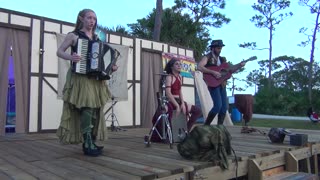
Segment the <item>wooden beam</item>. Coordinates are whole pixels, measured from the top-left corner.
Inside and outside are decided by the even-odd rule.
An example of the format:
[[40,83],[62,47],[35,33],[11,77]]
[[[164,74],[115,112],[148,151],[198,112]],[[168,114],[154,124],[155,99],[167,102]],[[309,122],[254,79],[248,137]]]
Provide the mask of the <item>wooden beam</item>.
[[238,165],[230,160],[229,161],[229,168],[225,170],[222,169],[218,166],[213,166],[202,169],[195,171],[195,173],[193,177],[195,179],[232,179],[236,177],[236,176],[239,177],[247,175],[248,171],[248,162],[247,160],[241,161],[238,162]]
[[311,156],[311,148],[307,147],[304,147],[304,148],[293,150],[288,152],[292,152],[290,153],[298,160],[307,159],[305,158],[310,158]]

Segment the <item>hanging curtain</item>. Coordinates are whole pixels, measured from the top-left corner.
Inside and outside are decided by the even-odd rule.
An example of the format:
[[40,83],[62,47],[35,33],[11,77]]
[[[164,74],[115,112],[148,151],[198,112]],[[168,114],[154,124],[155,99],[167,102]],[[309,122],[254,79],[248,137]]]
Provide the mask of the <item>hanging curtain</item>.
[[156,93],[162,90],[159,88],[160,84],[160,75],[157,74],[159,74],[163,71],[162,64],[162,58],[161,53],[157,53],[145,51],[142,51],[141,74],[141,123],[142,127],[146,127],[148,128],[152,127],[152,117],[154,114],[156,110],[157,106],[157,100]]
[[6,117],[7,101],[8,81],[8,69],[10,53],[10,43],[8,34],[10,29],[6,28],[0,27],[0,40],[1,38],[0,45],[0,100],[0,135],[4,135],[5,133]]
[[11,29],[12,54],[14,62],[14,75],[15,79],[16,101],[16,133],[25,133],[28,125],[28,104],[29,90],[28,86],[29,80],[29,51],[30,53],[29,44],[29,32],[27,31],[19,30],[15,29]]

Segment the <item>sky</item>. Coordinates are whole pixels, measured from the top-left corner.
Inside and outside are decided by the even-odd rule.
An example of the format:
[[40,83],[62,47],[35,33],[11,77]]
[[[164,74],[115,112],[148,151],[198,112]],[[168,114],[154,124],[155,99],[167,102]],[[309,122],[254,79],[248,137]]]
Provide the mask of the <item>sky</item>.
[[[82,0],[28,0],[0,0],[0,8],[3,8],[54,19],[75,23],[78,12],[86,7],[92,9],[96,12],[98,19],[98,24],[108,27],[115,27],[118,25],[126,26],[131,23],[136,23],[138,19],[145,17],[156,7],[156,0],[118,0],[114,1],[98,0],[92,0],[88,1]],[[256,42],[259,48],[268,48],[268,29],[258,28],[249,20],[253,15],[258,14],[251,6],[258,0],[226,0],[226,8],[219,11],[231,19],[231,23],[223,25],[221,28],[209,28],[212,39],[222,39],[226,46],[223,49],[221,55],[225,57],[234,64],[238,63],[253,56],[257,56],[258,60],[268,60],[268,50],[252,50],[240,48],[238,45],[244,42]],[[307,33],[311,34],[311,29],[314,27],[315,15],[311,15],[308,8],[298,4],[298,0],[291,0],[291,7],[282,12],[292,12],[294,15],[278,25],[274,33],[273,46],[273,57],[285,55],[303,58],[308,61],[310,57],[311,46],[303,47],[297,45],[308,38],[304,35],[299,33],[300,27],[309,27]],[[244,72],[234,75],[236,78],[245,79],[248,73],[253,70],[260,68],[256,61],[246,63]],[[236,90],[235,94],[255,94],[255,87],[249,87],[244,91],[240,92]],[[163,8],[172,7],[174,4],[174,0],[163,0]],[[234,82],[245,88],[244,83],[239,81]],[[317,58],[318,49],[315,50],[315,60],[318,61]],[[229,90],[228,94],[230,97],[231,93]]]

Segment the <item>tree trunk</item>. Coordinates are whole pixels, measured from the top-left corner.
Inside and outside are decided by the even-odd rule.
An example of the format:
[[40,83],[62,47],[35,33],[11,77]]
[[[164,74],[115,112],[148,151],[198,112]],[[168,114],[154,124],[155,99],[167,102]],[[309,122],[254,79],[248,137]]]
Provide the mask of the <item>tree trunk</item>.
[[161,20],[163,8],[162,7],[162,0],[157,0],[156,3],[156,13],[154,26],[153,39],[153,40],[158,41],[160,41],[160,36],[162,23]]
[[318,30],[319,22],[318,24],[320,12],[317,13],[317,14],[315,26],[313,33],[312,40],[311,52],[310,57],[310,61],[308,75],[308,80],[309,78],[308,85],[308,92],[309,104],[312,105],[312,88],[313,76],[312,78],[313,70],[314,54],[315,45],[316,39],[316,35]]
[[272,81],[272,42],[273,34],[272,36],[273,29],[273,25],[271,24],[269,31],[269,75],[268,84],[268,88],[271,89]]

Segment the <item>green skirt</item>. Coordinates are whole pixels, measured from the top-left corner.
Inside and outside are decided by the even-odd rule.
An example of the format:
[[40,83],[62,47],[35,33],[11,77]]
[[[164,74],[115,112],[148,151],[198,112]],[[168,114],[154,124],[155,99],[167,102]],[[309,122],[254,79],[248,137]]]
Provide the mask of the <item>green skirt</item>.
[[100,109],[100,120],[97,137],[100,140],[104,140],[107,138],[105,121],[104,120],[104,114],[103,109],[107,101],[111,98],[111,94],[107,86],[105,81],[97,80],[84,75],[73,73],[69,70],[67,74],[66,81],[63,91],[63,110],[60,125],[56,133],[60,140],[64,144],[75,144],[82,143],[83,141],[82,133],[80,127],[80,111],[79,111],[82,107],[86,107]]

